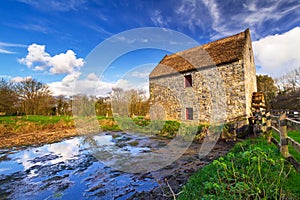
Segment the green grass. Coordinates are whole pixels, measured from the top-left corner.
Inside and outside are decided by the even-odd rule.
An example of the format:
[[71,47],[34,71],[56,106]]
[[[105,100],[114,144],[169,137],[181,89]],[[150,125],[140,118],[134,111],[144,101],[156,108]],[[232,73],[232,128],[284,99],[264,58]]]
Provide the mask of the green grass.
[[40,125],[44,125],[57,123],[61,120],[65,120],[67,121],[71,120],[71,117],[69,116],[47,116],[35,115],[32,115],[28,116],[19,116],[21,117],[13,116],[0,116],[0,123],[3,123],[14,124],[19,121],[20,122],[32,122]]
[[279,199],[283,198],[292,199],[297,199],[300,195],[300,176],[291,165],[286,163],[284,159],[280,155],[280,153],[274,144],[268,144],[265,139],[257,139],[247,140],[241,143],[237,143],[235,146],[226,156],[222,157],[210,164],[200,170],[191,177],[188,182],[183,188],[178,199]]
[[[290,154],[299,162],[300,162],[300,153],[298,153],[290,144],[288,148]],[[299,135],[298,137],[299,132],[295,131],[288,131],[288,136],[292,138],[298,142],[299,142],[299,137],[298,139]],[[275,139],[279,142],[280,142],[280,138],[279,134],[273,131],[272,134]]]
[[73,118],[69,116],[48,116],[32,115],[30,116],[0,116],[0,134],[2,135],[6,133],[12,132],[17,133],[24,133],[45,130],[61,128],[65,128],[74,127]]
[[295,130],[292,130],[288,131],[288,136],[290,137],[299,143],[300,143],[300,131]]

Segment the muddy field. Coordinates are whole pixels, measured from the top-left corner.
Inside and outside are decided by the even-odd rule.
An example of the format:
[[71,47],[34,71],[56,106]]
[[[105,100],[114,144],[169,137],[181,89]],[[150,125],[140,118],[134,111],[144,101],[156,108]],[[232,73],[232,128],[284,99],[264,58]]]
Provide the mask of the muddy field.
[[[128,134],[120,132],[118,133],[103,133],[87,137],[85,136],[78,136],[58,143],[48,144],[37,147],[25,147],[5,149],[0,150],[0,199],[26,199],[30,198],[41,199],[127,199],[173,199],[173,195],[178,194],[190,175],[197,170],[218,157],[226,154],[233,145],[233,143],[218,142],[209,154],[200,160],[198,155],[201,144],[192,143],[185,153],[178,159],[170,164],[160,169],[148,172],[134,173],[135,169],[133,164],[131,170],[134,172],[129,172],[125,170],[119,170],[124,168],[119,168],[123,163],[117,166],[116,163],[120,162],[119,157],[125,158],[124,162],[133,163],[138,162],[140,158],[145,157],[168,145],[171,140],[150,136],[145,136],[137,134]],[[95,148],[97,152],[100,157],[95,154]]]

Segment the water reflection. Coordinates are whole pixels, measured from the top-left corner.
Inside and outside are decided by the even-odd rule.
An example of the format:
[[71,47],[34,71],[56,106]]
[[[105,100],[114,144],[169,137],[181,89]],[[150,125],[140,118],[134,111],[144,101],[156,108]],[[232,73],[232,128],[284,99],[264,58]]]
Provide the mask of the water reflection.
[[122,199],[131,195],[137,191],[148,191],[157,186],[155,179],[149,178],[145,179],[138,175],[121,172],[107,166],[93,157],[93,145],[88,142],[90,138],[96,145],[97,149],[106,150],[111,156],[111,152],[124,155],[138,156],[146,152],[152,151],[150,147],[143,146],[139,146],[143,140],[150,140],[145,138],[132,137],[124,134],[119,137],[114,137],[110,134],[106,133],[94,135],[89,138],[83,137],[78,137],[66,140],[58,143],[50,144],[38,147],[29,147],[18,150],[0,150],[0,199],[6,198],[15,199],[31,199],[33,198],[40,199],[60,197],[67,198],[88,198],[97,199],[99,198],[110,199],[118,197]]

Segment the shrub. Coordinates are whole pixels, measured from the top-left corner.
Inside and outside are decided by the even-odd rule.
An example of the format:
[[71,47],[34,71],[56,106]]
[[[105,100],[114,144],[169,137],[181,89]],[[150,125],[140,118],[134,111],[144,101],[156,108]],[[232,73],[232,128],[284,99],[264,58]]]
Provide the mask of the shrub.
[[165,121],[164,125],[162,129],[161,131],[160,129],[159,135],[167,137],[175,137],[179,129],[180,125],[180,123],[176,121],[172,121],[168,120],[170,121]]

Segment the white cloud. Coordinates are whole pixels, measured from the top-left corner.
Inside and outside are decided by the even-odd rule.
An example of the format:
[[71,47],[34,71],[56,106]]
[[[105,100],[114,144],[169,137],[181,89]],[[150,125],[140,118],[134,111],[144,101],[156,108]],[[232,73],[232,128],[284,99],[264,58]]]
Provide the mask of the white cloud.
[[66,80],[65,80],[58,82],[53,82],[49,84],[48,84],[54,96],[64,95],[66,96],[70,96],[78,94],[82,94],[100,96],[108,96],[108,95],[111,91],[111,89],[116,85],[113,83],[93,80],[87,79],[83,79],[85,80],[78,80],[70,82],[66,82]]
[[18,77],[11,78],[10,81],[13,82],[17,83],[23,81],[28,80],[26,79],[30,79],[33,77],[30,76],[24,77],[16,76]]
[[144,72],[138,71],[134,71],[129,74],[131,77],[142,78],[148,78],[148,77],[150,73],[151,72]]
[[25,3],[34,7],[40,10],[48,11],[50,10],[62,12],[66,12],[74,10],[77,10],[83,7],[86,2],[86,0],[67,0],[69,1],[61,0],[50,0],[46,1],[28,0],[18,0],[21,2]]
[[203,13],[201,1],[195,0],[187,0],[189,1],[184,0],[182,1],[181,1],[179,6],[175,9],[175,13],[177,14],[176,18],[178,18],[178,22],[182,23],[182,25],[186,26],[193,32],[195,32],[196,28],[199,27],[203,27],[203,21],[202,23],[203,18],[202,11]]
[[[108,96],[111,92],[113,87],[119,87],[125,90],[135,89],[139,90],[140,89],[145,90],[148,96],[149,92],[149,86],[148,79],[144,79],[146,72],[145,74],[141,73],[137,73],[133,72],[133,75],[128,73],[127,77],[120,79],[115,83],[102,81],[98,79],[98,77],[93,73],[88,74],[86,78],[81,80],[77,78],[81,75],[76,73],[67,75],[62,81],[54,82],[48,84],[54,96],[64,95],[65,96],[72,96],[78,94],[82,94],[98,96]],[[137,75],[138,80],[130,78]],[[142,76],[144,80],[140,80],[141,76]]]
[[88,73],[87,79],[93,81],[97,81],[98,79],[97,75],[94,73],[90,73],[89,75]]
[[220,18],[220,12],[218,8],[218,4],[213,0],[203,0],[203,2],[209,11],[210,14],[213,20],[213,27],[215,27],[219,24]]
[[29,68],[33,68],[33,70],[44,71],[49,69],[49,72],[53,74],[70,74],[77,70],[84,65],[84,60],[81,58],[76,58],[76,54],[71,50],[67,50],[67,52],[65,53],[61,53],[52,57],[50,54],[45,51],[45,45],[32,44],[28,46],[28,53],[25,58],[23,58],[19,59],[19,63],[27,65]]
[[73,71],[75,72],[73,72],[70,74],[69,74],[63,78],[62,83],[64,85],[68,85],[68,84],[73,82],[75,81],[80,77],[81,73],[82,72]]
[[0,49],[0,53],[7,54],[15,54],[15,52],[3,49]]
[[151,20],[156,26],[164,27],[167,27],[168,24],[167,21],[162,15],[160,10],[156,10],[152,13]]
[[72,73],[76,67],[82,67],[84,64],[84,62],[82,58],[77,59],[76,56],[76,55],[72,50],[68,50],[66,53],[62,53],[58,55],[53,56],[50,60],[50,66],[52,66],[52,68],[50,70],[51,73],[56,74]]
[[[44,45],[33,44],[28,47],[28,53],[26,57],[19,60],[19,62],[28,66],[28,67],[32,67],[34,63],[38,63],[43,65],[45,69],[49,64],[49,60],[50,62],[51,56],[47,53],[45,51],[45,45]],[[38,70],[42,70],[43,67],[41,66],[37,66],[38,68],[36,69],[35,67],[34,69]]]
[[[279,1],[263,2],[259,0],[248,1],[237,3],[242,7],[238,7],[234,12],[229,12],[228,9],[231,3],[222,3],[222,4],[215,0],[202,0],[211,18],[211,27],[216,33],[212,35],[211,39],[217,39],[226,36],[231,35],[243,30],[248,27],[250,28],[252,33],[255,37],[259,37],[259,33],[266,28],[266,23],[275,25],[280,21],[292,14],[295,16],[286,20],[284,24],[287,27],[299,21],[299,11],[300,4],[288,3],[285,1]],[[276,26],[274,26],[272,30],[276,31]]]
[[285,73],[288,71],[300,67],[300,27],[295,28],[282,34],[271,35],[261,39],[258,41],[253,42],[253,46],[255,57],[256,66],[257,65],[261,66],[257,73],[272,75],[270,76],[277,77]]
[[10,43],[0,42],[0,53],[7,54],[15,54],[16,52],[5,49],[8,47],[10,48],[13,47],[27,47],[24,45],[20,44],[16,44]]

